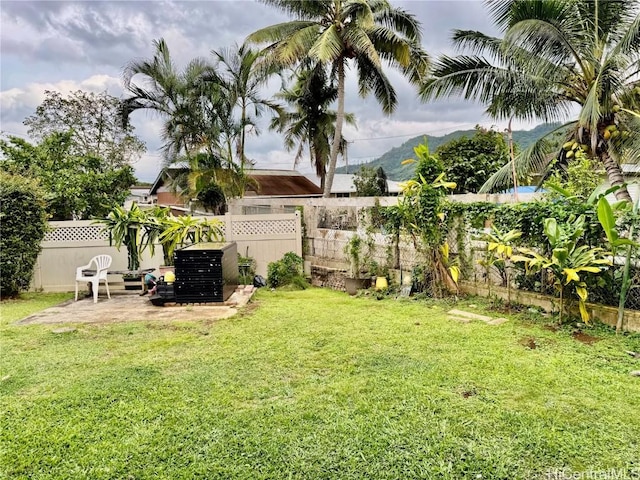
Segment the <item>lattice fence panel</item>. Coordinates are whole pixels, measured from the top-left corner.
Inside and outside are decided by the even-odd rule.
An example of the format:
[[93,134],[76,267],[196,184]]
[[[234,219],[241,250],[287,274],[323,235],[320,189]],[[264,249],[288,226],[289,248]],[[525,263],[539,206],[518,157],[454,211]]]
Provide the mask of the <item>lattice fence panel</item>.
[[53,242],[82,242],[108,239],[108,233],[102,231],[102,227],[98,225],[88,225],[86,226],[57,227],[52,230],[48,231],[45,235],[44,241]]
[[285,234],[295,234],[296,230],[296,222],[294,218],[290,220],[260,220],[234,221],[232,225],[234,236],[243,235],[257,236],[262,235]]

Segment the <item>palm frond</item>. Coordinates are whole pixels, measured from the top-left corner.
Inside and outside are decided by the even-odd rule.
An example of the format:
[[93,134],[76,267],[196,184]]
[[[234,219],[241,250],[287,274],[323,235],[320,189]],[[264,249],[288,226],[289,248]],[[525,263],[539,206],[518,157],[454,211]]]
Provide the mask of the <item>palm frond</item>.
[[[576,125],[576,122],[570,122],[556,128],[516,155],[515,160],[515,168],[517,176],[520,178],[528,176],[534,173],[542,173],[546,170],[550,163],[556,156],[558,152],[553,150],[558,146],[551,137],[558,132],[565,131]],[[486,193],[504,189],[513,185],[512,170],[511,161],[502,167],[487,180],[484,185],[480,188],[479,193]]]
[[321,62],[333,62],[342,55],[344,49],[344,45],[342,40],[335,25],[331,25],[325,30],[319,36],[308,53],[313,58]]
[[382,107],[383,111],[386,115],[390,115],[395,109],[397,105],[397,96],[395,90],[379,65],[373,63],[365,56],[356,58],[359,82],[359,93],[363,98],[372,90],[375,97]]

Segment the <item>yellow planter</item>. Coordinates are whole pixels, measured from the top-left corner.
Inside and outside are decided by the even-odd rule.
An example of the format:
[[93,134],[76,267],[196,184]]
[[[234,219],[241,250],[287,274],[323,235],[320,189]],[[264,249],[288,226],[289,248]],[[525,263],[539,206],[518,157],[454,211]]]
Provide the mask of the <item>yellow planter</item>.
[[377,276],[375,284],[375,289],[378,290],[383,290],[388,288],[388,282],[386,277]]

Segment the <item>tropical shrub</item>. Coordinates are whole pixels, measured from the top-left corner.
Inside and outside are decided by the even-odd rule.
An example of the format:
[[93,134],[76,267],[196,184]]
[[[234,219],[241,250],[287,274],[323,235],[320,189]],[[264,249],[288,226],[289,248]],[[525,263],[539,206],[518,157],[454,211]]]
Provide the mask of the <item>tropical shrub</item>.
[[46,206],[43,193],[37,181],[17,175],[13,175],[0,171],[0,268],[2,273],[0,287],[0,298],[14,297],[29,287],[37,258],[41,250],[41,244],[47,229]]
[[142,240],[142,235],[143,229],[148,220],[148,216],[146,212],[140,208],[135,201],[129,210],[121,206],[115,206],[104,219],[100,219],[95,222],[104,225],[103,231],[108,232],[110,244],[115,246],[119,250],[124,245],[127,250],[128,258],[128,270],[137,270],[140,266],[140,255],[145,246]]
[[300,288],[306,288],[307,283],[303,275],[303,259],[293,252],[289,252],[284,255],[282,259],[278,261],[269,263],[267,268],[268,286],[273,288],[280,287],[287,285],[293,285]]
[[[414,178],[403,184],[403,198],[398,204],[398,210],[401,220],[401,230],[411,237],[417,250],[421,252],[425,259],[430,277],[424,282],[431,285],[431,292],[435,295],[440,295],[445,292],[457,292],[457,282],[459,271],[457,266],[449,265],[449,247],[446,242],[447,226],[442,206],[448,189],[455,189],[455,183],[445,181],[440,160],[429,152],[428,143],[420,144],[414,150],[417,160],[416,174]],[[413,158],[402,163],[416,162]]]
[[489,288],[489,296],[491,296],[491,287],[492,283],[491,276],[491,268],[496,269],[501,276],[503,285],[507,287],[507,302],[509,306],[511,302],[511,283],[510,278],[513,254],[515,241],[522,236],[522,232],[515,230],[511,230],[505,233],[493,226],[492,231],[482,235],[481,239],[487,242],[487,248],[484,259],[479,262],[487,268],[487,277]]
[[574,292],[578,299],[580,315],[587,324],[589,320],[589,316],[586,306],[588,295],[587,284],[581,275],[598,274],[611,262],[605,257],[609,254],[599,247],[590,247],[581,243],[585,220],[584,216],[580,216],[571,223],[560,226],[554,218],[547,218],[544,222],[544,228],[551,251],[551,255],[543,255],[530,248],[519,248],[520,255],[515,255],[510,259],[515,262],[524,262],[528,271],[535,272],[542,270],[548,270],[553,275],[553,283],[559,294],[560,300],[560,319],[561,321],[566,296]]

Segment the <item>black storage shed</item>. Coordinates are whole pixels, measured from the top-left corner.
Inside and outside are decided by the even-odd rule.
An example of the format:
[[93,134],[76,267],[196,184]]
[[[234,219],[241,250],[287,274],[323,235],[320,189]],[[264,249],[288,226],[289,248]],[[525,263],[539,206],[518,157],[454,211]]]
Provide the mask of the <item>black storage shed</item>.
[[174,256],[176,278],[174,283],[176,302],[181,303],[225,302],[237,288],[238,278],[237,246],[235,242],[212,242],[192,245],[175,251]]

